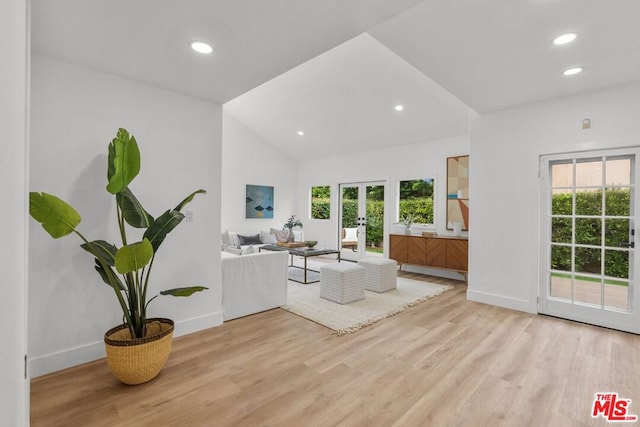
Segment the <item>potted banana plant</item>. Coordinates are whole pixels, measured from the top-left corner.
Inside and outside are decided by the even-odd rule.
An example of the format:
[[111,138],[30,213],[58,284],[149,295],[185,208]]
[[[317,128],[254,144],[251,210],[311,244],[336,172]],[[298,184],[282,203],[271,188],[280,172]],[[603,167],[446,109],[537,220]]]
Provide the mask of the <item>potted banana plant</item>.
[[[115,376],[126,384],[138,384],[151,380],[160,372],[170,354],[174,325],[173,320],[161,318],[147,318],[147,307],[159,295],[148,294],[151,274],[156,254],[167,236],[184,218],[181,210],[204,190],[196,190],[175,206],[155,218],[145,210],[129,187],[140,171],[140,153],[135,137],[122,127],[108,146],[107,177],[106,190],[116,199],[116,219],[120,236],[120,247],[106,240],[92,240],[82,234],[77,228],[81,221],[81,216],[72,206],[56,196],[42,192],[30,192],[30,214],[50,236],[57,239],[71,234],[77,235],[82,242],[80,246],[94,257],[95,269],[102,281],[112,288],[123,316],[123,323],[106,332],[104,338],[108,363]],[[188,286],[161,291],[160,295],[186,297],[209,288],[201,286]],[[130,243],[127,234],[127,227],[140,229],[141,239]]]

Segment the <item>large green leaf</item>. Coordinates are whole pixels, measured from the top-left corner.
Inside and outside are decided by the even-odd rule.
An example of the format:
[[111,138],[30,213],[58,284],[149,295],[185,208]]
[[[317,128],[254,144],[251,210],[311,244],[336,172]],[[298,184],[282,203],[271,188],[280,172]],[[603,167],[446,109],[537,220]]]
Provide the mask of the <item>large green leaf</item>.
[[[125,291],[126,289],[122,283],[117,275],[113,271],[111,267],[107,267],[111,270],[111,275],[112,279],[110,280],[109,276],[98,259],[95,259],[95,265],[94,267],[102,279],[107,285],[120,291]],[[113,279],[113,284],[111,281]]]
[[109,145],[108,156],[108,169],[107,174],[108,180],[107,191],[112,194],[116,194],[126,189],[140,171],[140,152],[135,137],[129,135],[126,129],[120,128],[116,136]]
[[175,210],[167,211],[157,218],[154,221],[144,234],[144,238],[148,239],[152,244],[154,252],[156,252],[168,233],[174,229],[184,218],[183,214]]
[[153,256],[153,249],[151,244],[148,239],[143,239],[142,241],[121,247],[116,253],[115,260],[115,266],[117,271],[122,274],[133,272],[142,268],[149,263]]
[[90,244],[84,243],[80,247],[89,252],[98,258],[102,257],[109,266],[114,266],[115,259],[115,255],[117,251],[117,247],[114,245],[103,240],[98,240],[88,243]]
[[133,227],[138,228],[147,228],[150,226],[154,219],[144,208],[129,188],[125,188],[122,192],[116,194],[116,199],[119,206],[123,213],[124,218],[127,223]]
[[188,203],[192,201],[196,194],[205,194],[206,192],[205,190],[201,189],[196,191],[192,193],[186,198],[181,202],[178,204],[174,210],[179,211],[181,211],[184,206]]
[[57,238],[65,236],[73,232],[76,226],[81,222],[81,218],[78,212],[72,207],[64,201],[55,196],[46,193],[30,192],[29,196],[30,204],[30,214],[36,221],[40,222],[42,226],[53,238]]
[[194,293],[209,289],[207,287],[199,286],[191,286],[193,287],[188,287],[176,288],[163,291],[160,292],[161,295],[169,295],[183,297],[187,297],[192,295]]

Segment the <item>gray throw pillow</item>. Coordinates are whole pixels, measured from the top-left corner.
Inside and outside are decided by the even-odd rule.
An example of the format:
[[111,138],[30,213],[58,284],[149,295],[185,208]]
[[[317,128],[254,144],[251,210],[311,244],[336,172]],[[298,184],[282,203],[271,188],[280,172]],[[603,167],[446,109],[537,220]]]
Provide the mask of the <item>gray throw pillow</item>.
[[260,244],[261,244],[260,236],[259,232],[258,234],[249,236],[242,235],[238,234],[239,241],[241,246],[247,245]]

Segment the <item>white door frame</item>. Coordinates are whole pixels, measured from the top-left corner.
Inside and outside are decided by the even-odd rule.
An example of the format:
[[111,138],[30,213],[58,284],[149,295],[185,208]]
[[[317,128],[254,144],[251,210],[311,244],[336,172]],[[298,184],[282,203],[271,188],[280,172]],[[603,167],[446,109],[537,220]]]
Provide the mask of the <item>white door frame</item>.
[[640,334],[640,293],[637,288],[640,268],[640,252],[636,249],[630,249],[629,262],[630,266],[629,281],[629,311],[619,310],[600,307],[596,308],[587,304],[571,303],[549,296],[550,284],[550,270],[551,234],[550,217],[551,213],[550,180],[550,164],[555,161],[604,157],[633,156],[631,171],[631,218],[630,229],[636,229],[636,216],[640,214],[640,197],[638,197],[638,184],[636,180],[640,177],[640,147],[624,148],[568,153],[540,156],[540,276],[538,292],[538,312],[540,313]]

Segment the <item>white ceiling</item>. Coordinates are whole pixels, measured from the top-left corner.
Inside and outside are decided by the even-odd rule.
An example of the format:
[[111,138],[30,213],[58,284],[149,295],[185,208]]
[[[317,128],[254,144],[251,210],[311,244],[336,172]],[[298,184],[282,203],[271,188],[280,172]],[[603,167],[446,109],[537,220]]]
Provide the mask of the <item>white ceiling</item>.
[[[32,48],[35,52],[205,99],[222,104],[355,36],[418,3],[421,0],[321,0],[39,0],[32,0]],[[206,41],[214,45],[215,55],[203,57],[196,54],[188,47],[192,40]]]
[[[304,160],[382,148],[397,144],[406,144],[467,133],[469,110],[465,105],[401,58],[367,34],[363,34],[331,50],[225,104],[225,111],[247,125],[256,133],[295,159]],[[394,106],[400,104],[404,106],[403,112],[394,111]],[[298,136],[297,130],[303,130],[304,136]]]
[[[479,113],[640,80],[640,0],[439,0],[423,2],[416,7],[370,30],[371,34],[384,44]],[[573,43],[562,46],[554,46],[551,41],[557,36],[568,32],[578,33],[578,37]],[[569,78],[562,75],[562,71],[575,66],[582,66],[586,69],[582,74]]]
[[[405,144],[467,133],[469,106],[479,113],[640,80],[640,0],[393,0],[295,0],[135,0],[32,0],[32,45],[35,52],[223,104],[230,114],[294,159],[306,159]],[[194,54],[187,46],[192,39],[203,39],[214,44],[215,54],[205,57]],[[578,32],[578,40],[567,46],[552,46],[551,39],[567,31]],[[571,78],[563,77],[561,71],[575,65],[585,66],[585,72]],[[392,110],[396,102],[406,105],[402,114]],[[300,128],[306,132],[302,139],[296,133]]]

